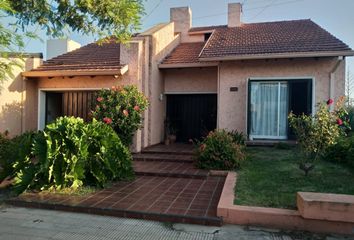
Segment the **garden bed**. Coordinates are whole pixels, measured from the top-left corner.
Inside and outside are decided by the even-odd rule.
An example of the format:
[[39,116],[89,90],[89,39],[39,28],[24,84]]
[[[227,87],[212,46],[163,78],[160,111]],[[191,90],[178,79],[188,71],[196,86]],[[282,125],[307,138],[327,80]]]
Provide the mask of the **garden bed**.
[[326,161],[318,161],[314,170],[309,173],[309,176],[305,177],[304,172],[299,169],[296,155],[297,151],[294,148],[290,149],[283,149],[260,147],[255,147],[251,148],[247,148],[248,160],[243,167],[238,173],[237,186],[235,190],[235,204],[240,205],[296,209],[296,192],[319,192],[326,193],[349,194],[354,195],[354,170],[343,165],[338,164]]

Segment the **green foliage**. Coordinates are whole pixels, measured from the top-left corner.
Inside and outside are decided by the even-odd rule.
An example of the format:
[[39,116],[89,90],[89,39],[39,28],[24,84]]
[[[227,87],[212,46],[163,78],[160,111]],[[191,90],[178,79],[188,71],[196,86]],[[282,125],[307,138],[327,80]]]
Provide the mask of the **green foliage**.
[[328,148],[336,143],[339,137],[345,133],[344,129],[347,125],[347,123],[341,119],[346,113],[343,107],[343,101],[340,99],[334,111],[330,111],[330,105],[334,102],[330,99],[326,104],[324,103],[318,104],[316,113],[312,116],[303,114],[299,116],[296,116],[292,113],[289,114],[289,124],[293,129],[298,141],[301,152],[303,155],[300,159],[300,169],[304,170],[306,175],[314,168],[314,163],[325,154]]
[[354,169],[354,135],[347,137],[342,137],[338,139],[337,143],[329,147],[324,157],[324,159],[330,161],[347,165]]
[[354,194],[354,171],[346,166],[338,163],[326,161],[318,161],[316,165],[316,169],[306,177],[303,176],[303,172],[298,168],[298,161],[296,154],[298,150],[295,148],[288,150],[282,150],[274,148],[264,147],[247,147],[247,160],[238,173],[237,182],[235,190],[235,204],[251,206],[272,207],[291,208],[296,210],[296,192],[314,192],[344,194]]
[[238,130],[234,130],[227,133],[232,137],[234,142],[240,145],[245,145],[246,139],[245,135],[241,132],[236,131]]
[[[0,0],[0,19],[7,19],[0,22],[0,57],[7,60],[0,59],[0,84],[8,76],[12,77],[12,72],[14,67],[18,67],[22,68],[24,66],[23,55],[26,39],[39,38],[36,34],[27,30],[29,26],[36,26],[46,30],[47,35],[54,37],[60,37],[73,31],[82,34],[88,34],[97,35],[101,42],[109,40],[112,35],[117,42],[125,42],[131,37],[133,33],[140,29],[140,18],[144,14],[143,5],[141,0],[82,0],[75,1],[64,0],[22,0],[18,1]],[[17,21],[4,24],[5,21],[12,20],[11,16]],[[20,52],[13,58],[9,57],[15,52]]]
[[224,130],[216,130],[209,133],[207,137],[202,141],[197,144],[196,152],[197,158],[197,166],[203,169],[226,170],[232,170],[240,167],[245,160],[244,146],[239,144],[233,140],[233,136]]
[[350,127],[350,130],[353,131],[354,131],[354,106],[351,106],[347,107],[348,116],[347,114],[347,116]]
[[108,125],[112,126],[115,131],[126,146],[129,146],[132,142],[132,138],[134,134],[142,125],[143,117],[142,119],[142,114],[148,106],[148,101],[143,93],[139,92],[136,86],[126,86],[122,87],[112,87],[112,89],[103,89],[98,93],[96,109],[93,112],[93,117],[99,120],[104,122]]
[[58,190],[66,188],[76,189],[85,185],[102,186],[109,181],[130,178],[133,174],[131,163],[132,158],[130,152],[121,142],[119,138],[112,128],[102,123],[95,120],[91,123],[87,124],[80,118],[68,117],[61,117],[46,127],[44,131],[36,135],[33,142],[33,146],[31,154],[26,156],[24,160],[20,161],[15,164],[16,177],[14,190],[19,193],[27,189],[35,189],[39,190],[48,189],[56,189]]
[[30,154],[31,150],[32,142],[36,134],[35,132],[27,132],[14,138],[10,139],[0,134],[0,167],[1,165],[0,174],[0,181],[8,176],[14,176],[15,172],[14,167],[13,169],[13,164],[17,162],[21,162]]
[[128,40],[134,31],[140,29],[140,19],[143,13],[143,5],[141,0],[80,0],[76,1],[60,0],[23,0],[19,1],[10,1],[11,7],[14,11],[7,12],[18,19],[17,24],[24,29],[29,25],[38,25],[45,29],[47,34],[55,37],[62,36],[65,30],[69,29],[78,33],[85,34],[97,34],[101,37],[114,36],[120,41]]
[[273,146],[277,149],[279,149],[288,150],[293,148],[293,146],[291,146],[291,145],[284,142],[279,142],[277,143]]

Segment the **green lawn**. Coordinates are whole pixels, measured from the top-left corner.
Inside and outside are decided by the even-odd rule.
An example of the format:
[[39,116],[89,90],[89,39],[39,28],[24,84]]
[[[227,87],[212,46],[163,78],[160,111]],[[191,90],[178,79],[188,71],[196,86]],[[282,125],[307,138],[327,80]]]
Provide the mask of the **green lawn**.
[[298,168],[297,161],[295,156],[297,151],[295,149],[287,150],[282,150],[275,148],[255,147],[251,148],[247,148],[248,159],[244,166],[238,173],[238,177],[235,192],[236,195],[235,204],[243,205],[288,208],[292,209],[296,208],[296,192],[301,191],[352,194],[354,195],[354,170],[341,165],[325,161],[318,161],[314,170],[309,173],[309,176],[305,177],[303,172]]

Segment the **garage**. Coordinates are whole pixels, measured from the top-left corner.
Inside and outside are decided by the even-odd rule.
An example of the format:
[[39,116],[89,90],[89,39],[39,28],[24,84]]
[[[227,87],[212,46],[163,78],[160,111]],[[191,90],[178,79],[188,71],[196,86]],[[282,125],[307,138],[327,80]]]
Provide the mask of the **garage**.
[[191,139],[200,139],[208,134],[208,132],[216,128],[217,118],[217,94],[168,94],[167,99],[166,120],[168,123],[170,130],[176,133],[178,143],[179,142],[187,142]]

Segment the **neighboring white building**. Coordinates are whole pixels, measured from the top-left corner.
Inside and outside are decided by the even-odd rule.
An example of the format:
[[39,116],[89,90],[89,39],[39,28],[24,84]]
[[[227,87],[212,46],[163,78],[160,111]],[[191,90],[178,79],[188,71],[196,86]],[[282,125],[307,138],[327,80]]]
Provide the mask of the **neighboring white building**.
[[47,44],[46,59],[50,59],[65,53],[70,52],[81,47],[81,44],[69,39],[49,39],[51,40],[47,40]]

